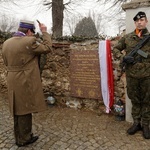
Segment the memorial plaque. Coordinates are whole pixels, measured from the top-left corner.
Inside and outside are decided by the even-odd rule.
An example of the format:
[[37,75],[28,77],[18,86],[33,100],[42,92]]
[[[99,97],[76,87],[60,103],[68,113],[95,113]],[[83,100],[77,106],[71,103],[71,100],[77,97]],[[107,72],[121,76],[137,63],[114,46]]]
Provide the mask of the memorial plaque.
[[101,95],[100,80],[100,67],[99,62],[98,51],[96,50],[86,50],[78,51],[73,50],[71,51],[70,60],[70,74],[71,72],[70,80],[71,92],[71,96],[84,98],[101,99]]

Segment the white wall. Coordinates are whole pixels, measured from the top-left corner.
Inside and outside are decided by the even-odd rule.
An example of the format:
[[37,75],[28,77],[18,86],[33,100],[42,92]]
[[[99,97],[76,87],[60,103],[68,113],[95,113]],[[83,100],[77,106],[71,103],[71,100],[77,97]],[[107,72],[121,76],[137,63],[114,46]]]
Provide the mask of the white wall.
[[126,33],[132,32],[135,28],[133,18],[139,11],[144,11],[145,12],[149,22],[148,23],[148,27],[147,25],[149,32],[150,30],[150,7],[145,7],[143,8],[129,9],[126,10]]

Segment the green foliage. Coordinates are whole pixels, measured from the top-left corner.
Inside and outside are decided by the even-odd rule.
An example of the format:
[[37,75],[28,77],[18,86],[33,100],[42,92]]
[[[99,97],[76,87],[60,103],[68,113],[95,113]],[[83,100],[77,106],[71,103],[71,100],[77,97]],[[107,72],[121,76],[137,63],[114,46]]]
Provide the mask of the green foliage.
[[85,17],[80,21],[79,22],[76,26],[74,34],[74,36],[78,36],[78,37],[82,36],[89,37],[97,37],[98,35],[95,24],[91,17]]
[[88,40],[105,40],[106,37],[101,35],[93,37],[81,36],[68,36],[58,37],[56,38],[52,37],[53,40],[60,41],[76,42],[82,42]]
[[[106,37],[102,35],[97,36],[92,37],[86,36],[65,36],[54,38],[53,36],[52,39],[54,41],[60,41],[61,43],[61,41],[76,42],[82,42],[88,40],[98,40],[96,39],[101,40],[99,39],[104,40],[105,40]],[[0,29],[0,44],[1,44],[6,40],[12,37],[14,33],[8,32],[2,32]],[[35,35],[37,38],[41,38],[38,33]]]

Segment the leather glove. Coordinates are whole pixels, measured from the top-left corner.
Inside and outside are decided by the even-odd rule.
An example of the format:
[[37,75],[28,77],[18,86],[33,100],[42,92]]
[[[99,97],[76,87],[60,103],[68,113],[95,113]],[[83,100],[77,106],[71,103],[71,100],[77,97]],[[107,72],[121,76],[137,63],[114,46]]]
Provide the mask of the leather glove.
[[134,61],[134,57],[130,56],[124,56],[123,58],[123,62],[127,64],[132,64]]

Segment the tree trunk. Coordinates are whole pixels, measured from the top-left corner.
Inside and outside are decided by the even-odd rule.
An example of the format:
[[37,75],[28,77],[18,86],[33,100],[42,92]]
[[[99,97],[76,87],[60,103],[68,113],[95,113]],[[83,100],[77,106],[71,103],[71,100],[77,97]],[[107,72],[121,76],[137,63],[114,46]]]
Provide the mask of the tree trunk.
[[63,0],[52,0],[52,16],[53,28],[52,26],[53,36],[56,37],[61,37],[63,32],[63,15],[64,7]]

